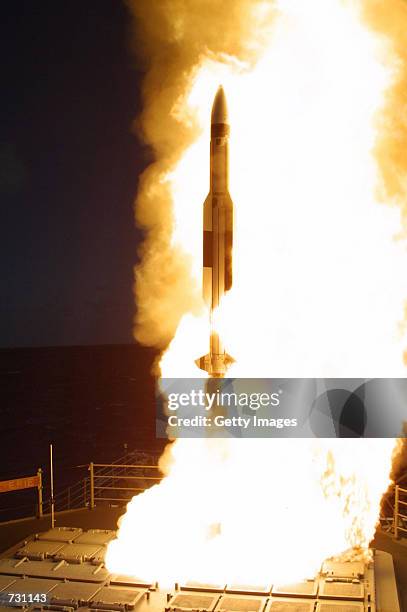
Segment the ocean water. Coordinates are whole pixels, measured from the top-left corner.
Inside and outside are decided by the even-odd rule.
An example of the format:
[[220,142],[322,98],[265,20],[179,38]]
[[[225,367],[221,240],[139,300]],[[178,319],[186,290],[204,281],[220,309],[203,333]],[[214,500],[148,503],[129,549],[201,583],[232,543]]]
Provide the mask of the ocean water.
[[[164,442],[155,438],[154,380],[150,372],[156,353],[139,345],[0,349],[0,481],[35,474],[40,466],[44,471],[44,487],[49,486],[49,444],[53,443],[55,492],[59,491],[88,475],[85,467],[77,467],[92,462],[109,463],[136,448],[159,456]],[[35,500],[35,490],[0,495],[0,521],[12,518],[14,509]]]

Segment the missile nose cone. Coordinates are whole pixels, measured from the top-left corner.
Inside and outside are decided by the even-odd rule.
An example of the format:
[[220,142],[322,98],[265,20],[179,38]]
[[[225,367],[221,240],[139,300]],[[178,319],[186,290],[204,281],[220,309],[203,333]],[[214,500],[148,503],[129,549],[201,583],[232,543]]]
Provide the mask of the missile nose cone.
[[228,114],[225,94],[222,85],[220,85],[215,96],[212,109],[211,120],[211,124],[228,124]]

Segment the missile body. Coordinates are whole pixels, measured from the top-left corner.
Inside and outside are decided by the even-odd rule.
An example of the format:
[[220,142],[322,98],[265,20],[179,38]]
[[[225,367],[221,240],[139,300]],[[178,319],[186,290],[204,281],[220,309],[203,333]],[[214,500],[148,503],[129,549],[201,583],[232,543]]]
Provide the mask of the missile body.
[[229,365],[234,361],[225,351],[222,341],[213,324],[213,315],[225,294],[232,287],[233,207],[233,203],[229,193],[229,167],[229,128],[226,100],[223,89],[220,85],[214,100],[211,117],[210,170],[210,191],[204,203],[203,214],[203,297],[210,310],[211,325],[210,352],[196,361],[197,365],[202,369],[208,372],[211,377],[219,378],[224,376]]

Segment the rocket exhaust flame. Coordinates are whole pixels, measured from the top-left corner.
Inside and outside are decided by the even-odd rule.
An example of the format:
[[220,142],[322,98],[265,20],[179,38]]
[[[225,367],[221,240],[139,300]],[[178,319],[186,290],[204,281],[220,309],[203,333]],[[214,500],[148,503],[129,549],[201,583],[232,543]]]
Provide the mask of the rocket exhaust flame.
[[[398,152],[400,133],[393,104],[407,78],[407,61],[400,31],[407,32],[407,15],[396,0],[389,0],[390,9],[375,23],[375,7],[362,0],[277,0],[273,2],[233,0],[216,3],[198,0],[190,11],[186,2],[174,0],[170,15],[165,13],[165,4],[137,0],[132,4],[153,61],[146,83],[148,99],[142,126],[158,157],[143,179],[138,200],[138,219],[151,229],[138,275],[139,339],[159,346],[174,336],[159,365],[164,377],[204,376],[194,361],[207,351],[214,329],[235,360],[228,371],[231,377],[366,377],[405,376],[406,330],[397,331],[407,294],[407,255],[404,243],[392,240],[401,228],[400,210],[383,205],[400,196],[407,172]],[[251,583],[295,580],[312,575],[326,557],[348,554],[368,557],[382,495],[388,486],[394,440],[193,440],[178,439],[161,459],[164,481],[132,499],[120,523],[118,538],[109,545],[106,560],[109,570],[164,582],[188,580]],[[202,244],[201,206],[207,185],[209,125],[206,117],[218,82],[223,82],[228,93],[230,125],[230,190],[234,200],[233,285],[213,312],[211,330],[207,311],[212,305],[201,296]],[[205,367],[208,374],[222,373],[212,355],[223,355],[211,340]],[[384,153],[391,148],[391,164]],[[395,9],[396,21],[387,16]],[[168,213],[172,201],[173,220]]]

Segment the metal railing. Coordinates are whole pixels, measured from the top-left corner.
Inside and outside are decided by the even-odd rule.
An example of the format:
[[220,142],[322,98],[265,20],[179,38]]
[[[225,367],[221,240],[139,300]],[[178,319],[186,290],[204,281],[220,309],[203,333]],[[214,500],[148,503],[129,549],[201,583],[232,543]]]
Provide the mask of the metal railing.
[[[124,475],[123,466],[127,469],[130,465],[134,468],[145,468],[145,463],[149,462],[149,469],[155,468],[158,473],[158,459],[155,455],[138,450],[134,450],[125,454],[110,464],[97,464],[93,463],[76,466],[79,468],[87,468],[89,474],[72,485],[54,495],[55,511],[58,512],[95,506],[95,500],[100,501],[101,495],[97,492],[101,489],[95,489],[95,481],[93,477],[93,487],[92,484],[92,471],[91,467],[93,464],[93,472],[95,477],[95,466],[96,470],[97,486],[103,488],[103,485],[112,486],[112,479]],[[48,496],[43,502],[44,514],[50,513],[51,500]],[[129,499],[120,498],[120,500],[114,499],[110,501],[116,501],[127,502]],[[147,486],[135,488],[135,492],[144,490]],[[144,481],[149,480],[144,476]],[[139,472],[138,477],[142,476]]]
[[395,485],[394,506],[394,515],[393,524],[394,534],[395,540],[407,533],[407,490],[398,485]]
[[[55,511],[58,512],[66,510],[83,508],[89,506],[89,478],[88,476],[78,481],[74,484],[54,495],[54,499]],[[49,496],[43,503],[44,513],[48,514],[51,510],[51,500]]]
[[[29,490],[36,489],[37,493],[36,496],[37,500],[36,509],[36,513],[39,519],[43,516],[43,488],[42,469],[38,468],[36,475],[25,476],[7,480],[0,481],[0,494],[8,495],[18,493],[25,493]],[[33,508],[32,504],[19,504],[19,509],[26,507]],[[0,513],[2,512],[6,513],[11,509],[2,507]]]
[[90,509],[101,503],[99,502],[110,503],[115,502],[115,505],[123,505],[128,503],[134,495],[143,491],[162,480],[162,475],[159,473],[158,464],[102,464],[90,463],[89,467]]
[[380,530],[391,535],[396,539],[403,537],[407,537],[407,489],[403,488],[398,484],[394,484],[388,491],[384,497],[382,503],[382,512],[380,518]]

